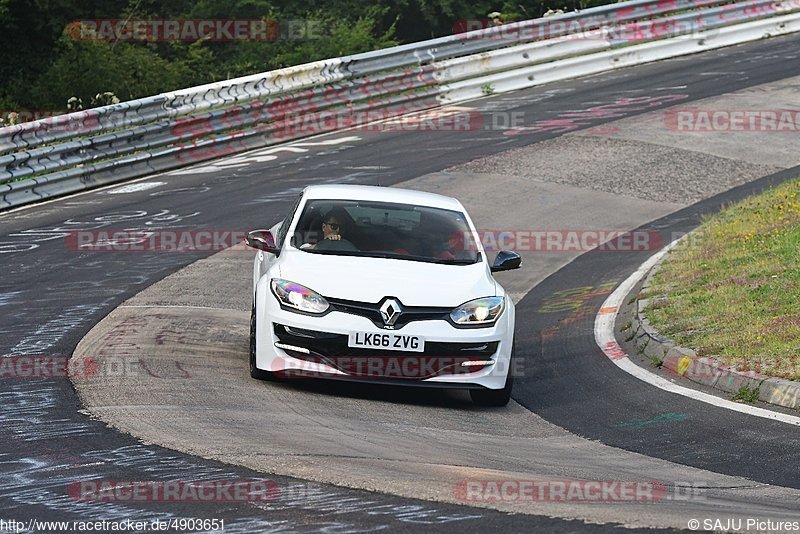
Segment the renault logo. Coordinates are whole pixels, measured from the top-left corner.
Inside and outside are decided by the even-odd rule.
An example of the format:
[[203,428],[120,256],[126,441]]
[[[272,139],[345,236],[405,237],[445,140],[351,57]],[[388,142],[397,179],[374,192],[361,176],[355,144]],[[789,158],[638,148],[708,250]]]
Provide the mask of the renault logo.
[[381,315],[386,326],[393,326],[402,312],[402,308],[397,300],[393,299],[388,299],[381,305],[380,310]]

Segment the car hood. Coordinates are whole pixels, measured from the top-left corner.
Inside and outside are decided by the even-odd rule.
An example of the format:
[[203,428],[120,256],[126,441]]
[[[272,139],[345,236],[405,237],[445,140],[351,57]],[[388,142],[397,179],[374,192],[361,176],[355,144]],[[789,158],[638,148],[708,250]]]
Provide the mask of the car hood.
[[448,265],[406,260],[328,255],[286,249],[280,258],[280,277],[305,286],[326,297],[374,303],[388,296],[395,297],[408,306],[444,306],[455,307],[469,300],[496,294],[496,285],[483,262],[470,265]]

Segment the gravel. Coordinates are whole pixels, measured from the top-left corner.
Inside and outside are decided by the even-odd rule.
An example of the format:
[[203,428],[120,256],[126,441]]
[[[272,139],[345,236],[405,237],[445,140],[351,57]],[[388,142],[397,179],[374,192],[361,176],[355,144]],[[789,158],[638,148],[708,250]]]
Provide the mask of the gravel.
[[779,171],[783,167],[754,164],[683,149],[630,140],[581,135],[568,135],[479,159],[450,169],[452,171],[479,173],[497,173],[528,178],[537,181],[563,184],[648,200],[690,204],[736,186]]

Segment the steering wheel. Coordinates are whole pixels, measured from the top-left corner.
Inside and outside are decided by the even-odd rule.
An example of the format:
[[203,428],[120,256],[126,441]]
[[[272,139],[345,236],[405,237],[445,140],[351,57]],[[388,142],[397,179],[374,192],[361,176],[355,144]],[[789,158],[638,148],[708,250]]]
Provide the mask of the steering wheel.
[[359,249],[349,241],[345,239],[333,240],[327,239],[323,239],[317,243],[315,249],[318,250],[343,251],[358,251]]

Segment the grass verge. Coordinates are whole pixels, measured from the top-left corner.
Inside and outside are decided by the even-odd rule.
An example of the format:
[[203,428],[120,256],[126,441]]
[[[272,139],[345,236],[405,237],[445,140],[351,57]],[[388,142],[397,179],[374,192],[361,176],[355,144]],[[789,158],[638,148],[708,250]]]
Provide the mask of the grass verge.
[[800,180],[794,180],[733,205],[704,220],[702,225],[669,255],[653,278],[645,297],[657,297],[646,314],[654,327],[681,345],[695,349],[701,356],[713,355],[741,370],[754,370],[766,375],[800,381]]

